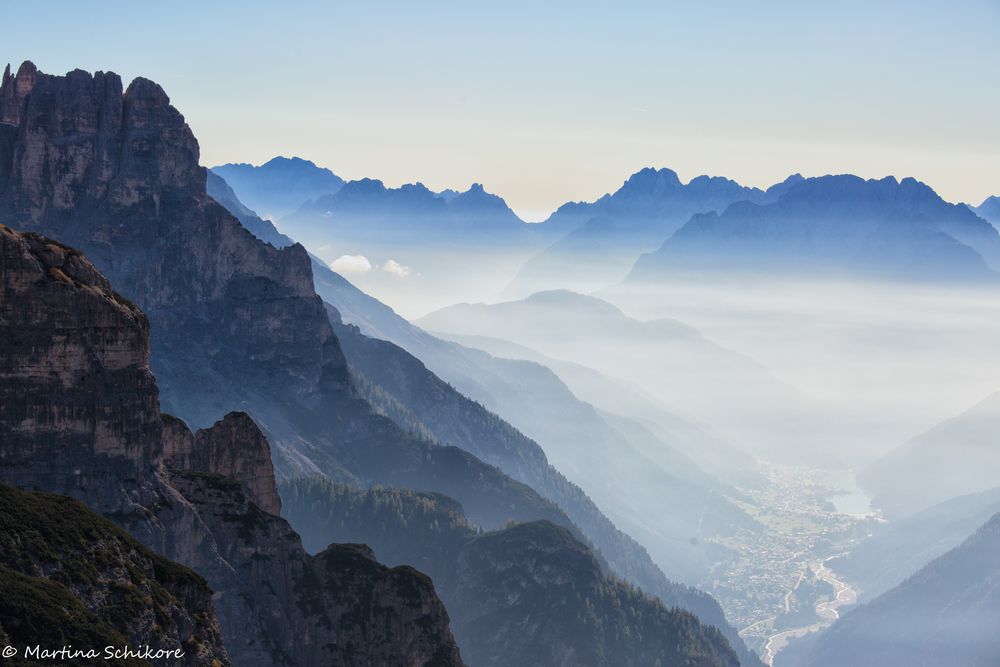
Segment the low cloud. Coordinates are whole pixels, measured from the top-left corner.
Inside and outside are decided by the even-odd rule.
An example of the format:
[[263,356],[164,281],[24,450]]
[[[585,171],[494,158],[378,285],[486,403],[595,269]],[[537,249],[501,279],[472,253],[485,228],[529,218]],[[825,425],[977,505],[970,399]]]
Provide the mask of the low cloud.
[[401,278],[407,277],[410,273],[410,268],[399,263],[392,259],[388,259],[381,269],[386,272]]
[[368,258],[362,255],[342,255],[330,263],[330,268],[339,273],[367,273],[373,270],[374,267]]

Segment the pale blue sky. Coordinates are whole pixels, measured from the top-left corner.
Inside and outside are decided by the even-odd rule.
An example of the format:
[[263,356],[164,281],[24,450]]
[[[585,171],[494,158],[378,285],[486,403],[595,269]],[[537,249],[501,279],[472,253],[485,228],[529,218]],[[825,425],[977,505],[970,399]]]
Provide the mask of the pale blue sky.
[[233,161],[261,162],[277,154],[306,156],[347,178],[378,177],[392,185],[418,180],[433,188],[464,187],[476,180],[505,197],[514,208],[536,218],[567,199],[589,199],[617,187],[626,176],[644,166],[670,166],[686,180],[702,173],[728,176],[750,185],[765,186],[797,170],[807,175],[849,171],[865,176],[912,175],[928,182],[948,199],[978,202],[1000,188],[1000,0],[828,2],[350,2],[29,3],[0,1],[0,61],[33,60],[42,70],[59,74],[73,68],[113,70],[127,78],[142,75],[161,83],[198,135],[205,164]]

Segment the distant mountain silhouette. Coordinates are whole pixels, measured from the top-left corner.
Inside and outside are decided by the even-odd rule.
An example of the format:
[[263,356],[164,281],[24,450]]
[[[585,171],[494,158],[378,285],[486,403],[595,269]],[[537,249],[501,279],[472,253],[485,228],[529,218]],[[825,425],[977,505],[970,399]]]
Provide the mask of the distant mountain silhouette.
[[532,227],[522,222],[499,196],[486,192],[481,184],[475,183],[465,192],[446,191],[436,194],[421,183],[406,184],[396,188],[387,187],[381,180],[365,178],[347,183],[335,193],[324,195],[307,202],[278,223],[281,230],[309,246],[333,243],[343,244],[353,249],[369,246],[384,246],[400,242],[411,242],[421,246],[433,243],[452,245],[477,245],[486,237],[513,242],[524,242]]
[[698,176],[685,185],[673,170],[646,168],[634,174],[614,194],[607,194],[593,202],[571,202],[560,207],[540,226],[540,232],[553,241],[551,246],[524,265],[508,291],[515,296],[544,289],[563,288],[586,291],[619,281],[642,253],[652,251],[695,214],[723,210],[732,203],[747,200],[761,202],[773,200],[790,185],[803,179],[797,174],[767,191],[746,187],[723,177]]
[[971,207],[975,213],[995,226],[1000,227],[1000,196],[990,196],[977,207]]
[[213,166],[212,171],[223,177],[245,203],[266,218],[278,218],[298,209],[306,201],[337,192],[344,184],[344,180],[334,174],[330,170],[316,166],[313,162],[296,157],[288,158],[279,156],[259,166],[242,163]]
[[967,411],[938,425],[890,452],[861,471],[858,481],[875,496],[874,503],[892,517],[904,516],[955,497],[997,487],[1000,465],[1000,391]]
[[746,201],[732,205],[723,212],[696,215],[657,250],[640,258],[628,278],[631,283],[655,282],[669,276],[734,272],[762,274],[795,272],[813,275],[939,280],[995,280],[1000,262],[1000,233],[965,206],[946,203],[930,187],[911,178],[866,180],[848,174],[806,179],[787,188],[774,203],[762,204]]
[[745,446],[765,444],[755,440],[767,418],[770,448],[778,445],[768,413],[788,425],[809,419],[808,406],[796,390],[776,379],[768,370],[750,358],[716,344],[689,325],[674,319],[640,320],[629,317],[607,301],[565,290],[539,292],[525,299],[493,304],[459,304],[433,312],[417,322],[432,332],[498,338],[517,343],[552,358],[584,365],[612,377],[626,375],[651,395],[685,416],[716,426],[724,437]]

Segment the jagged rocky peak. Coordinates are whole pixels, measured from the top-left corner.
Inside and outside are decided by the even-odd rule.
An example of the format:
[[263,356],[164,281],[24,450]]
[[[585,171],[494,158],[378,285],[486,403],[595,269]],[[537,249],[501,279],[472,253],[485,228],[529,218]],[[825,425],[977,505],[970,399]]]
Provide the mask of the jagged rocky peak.
[[106,197],[118,206],[129,207],[159,199],[171,190],[204,187],[204,171],[198,167],[199,147],[180,113],[170,105],[167,96],[157,84],[138,77],[123,94],[121,77],[113,73],[73,71],[60,78],[42,73],[29,63],[23,64],[15,77],[7,77],[0,89],[0,118],[32,139],[18,142],[13,151],[13,168],[7,172],[7,189],[14,195],[14,208],[36,220],[49,212],[70,211],[87,199]]
[[[242,404],[231,390],[217,392],[211,401],[195,395],[183,382],[203,387],[218,380],[219,368],[258,371],[283,393],[309,401],[311,386],[341,386],[347,383],[346,364],[313,286],[310,256],[300,244],[280,249],[260,242],[206,192],[206,171],[198,165],[198,145],[184,119],[157,84],[138,78],[124,94],[117,75],[76,71],[60,77],[38,73],[31,89],[22,94],[14,79],[8,79],[0,99],[0,114],[16,117],[17,125],[0,125],[0,221],[23,231],[38,231],[84,252],[113,284],[148,314],[156,331],[151,363],[162,381],[164,405],[197,427],[205,426]],[[247,383],[245,379],[226,382],[231,388]],[[194,349],[211,351],[196,360]],[[172,341],[184,341],[183,345],[168,347]]]
[[164,465],[169,469],[209,472],[233,479],[245,485],[250,499],[265,511],[279,516],[281,508],[268,441],[252,418],[244,412],[231,412],[210,427],[192,433],[182,421],[168,415],[163,415],[164,427]]
[[0,87],[0,98],[4,99],[3,111],[0,115],[0,122],[8,124],[17,125],[19,121],[19,107],[15,102],[25,97],[31,90],[34,84],[37,73],[37,67],[30,61],[24,61],[19,68],[16,75],[11,74],[10,63],[6,65]]
[[630,188],[648,188],[649,186],[670,187],[680,187],[682,184],[677,174],[674,170],[667,168],[662,168],[658,169],[651,167],[645,167],[628,178],[623,187],[627,186]]
[[[121,78],[113,73],[74,71],[62,76],[43,74],[26,64],[0,88],[0,115],[8,125],[0,131],[0,211],[11,226],[24,230],[40,230],[86,252],[116,285],[129,285],[130,294],[144,309],[190,299],[206,300],[220,297],[233,277],[256,275],[269,278],[297,296],[313,296],[310,261],[301,245],[279,251],[257,243],[206,191],[206,170],[199,166],[199,145],[184,119],[157,83],[137,77],[123,93]],[[119,259],[124,248],[142,250],[154,264],[158,245],[178,246],[185,251],[156,269]]]

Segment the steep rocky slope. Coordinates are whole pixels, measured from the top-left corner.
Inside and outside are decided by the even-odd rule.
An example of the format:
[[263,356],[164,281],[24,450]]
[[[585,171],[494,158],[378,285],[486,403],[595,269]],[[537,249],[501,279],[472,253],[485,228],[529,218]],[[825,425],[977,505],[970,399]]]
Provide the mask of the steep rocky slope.
[[337,539],[364,540],[386,562],[413,562],[431,574],[453,616],[456,635],[470,664],[511,667],[531,666],[618,667],[654,665],[736,665],[740,661],[722,634],[684,611],[666,608],[661,602],[604,573],[595,555],[565,529],[545,521],[524,523],[485,533],[470,525],[455,502],[438,495],[386,489],[359,491],[320,480],[297,480],[284,486],[285,514],[302,534],[307,545],[316,548],[331,535]]
[[[0,480],[21,487],[61,493],[78,499],[115,521],[152,549],[197,570],[217,594],[216,609],[226,648],[235,665],[461,664],[444,609],[427,578],[407,568],[390,570],[370,560],[357,560],[355,547],[334,546],[310,558],[286,522],[255,504],[279,508],[267,442],[252,420],[241,414],[231,414],[212,427],[192,435],[181,422],[160,416],[156,382],[148,367],[149,342],[147,321],[141,310],[114,292],[105,278],[80,253],[35,234],[21,234],[0,225],[0,452]],[[57,542],[40,539],[38,553],[58,554],[67,551]]]

